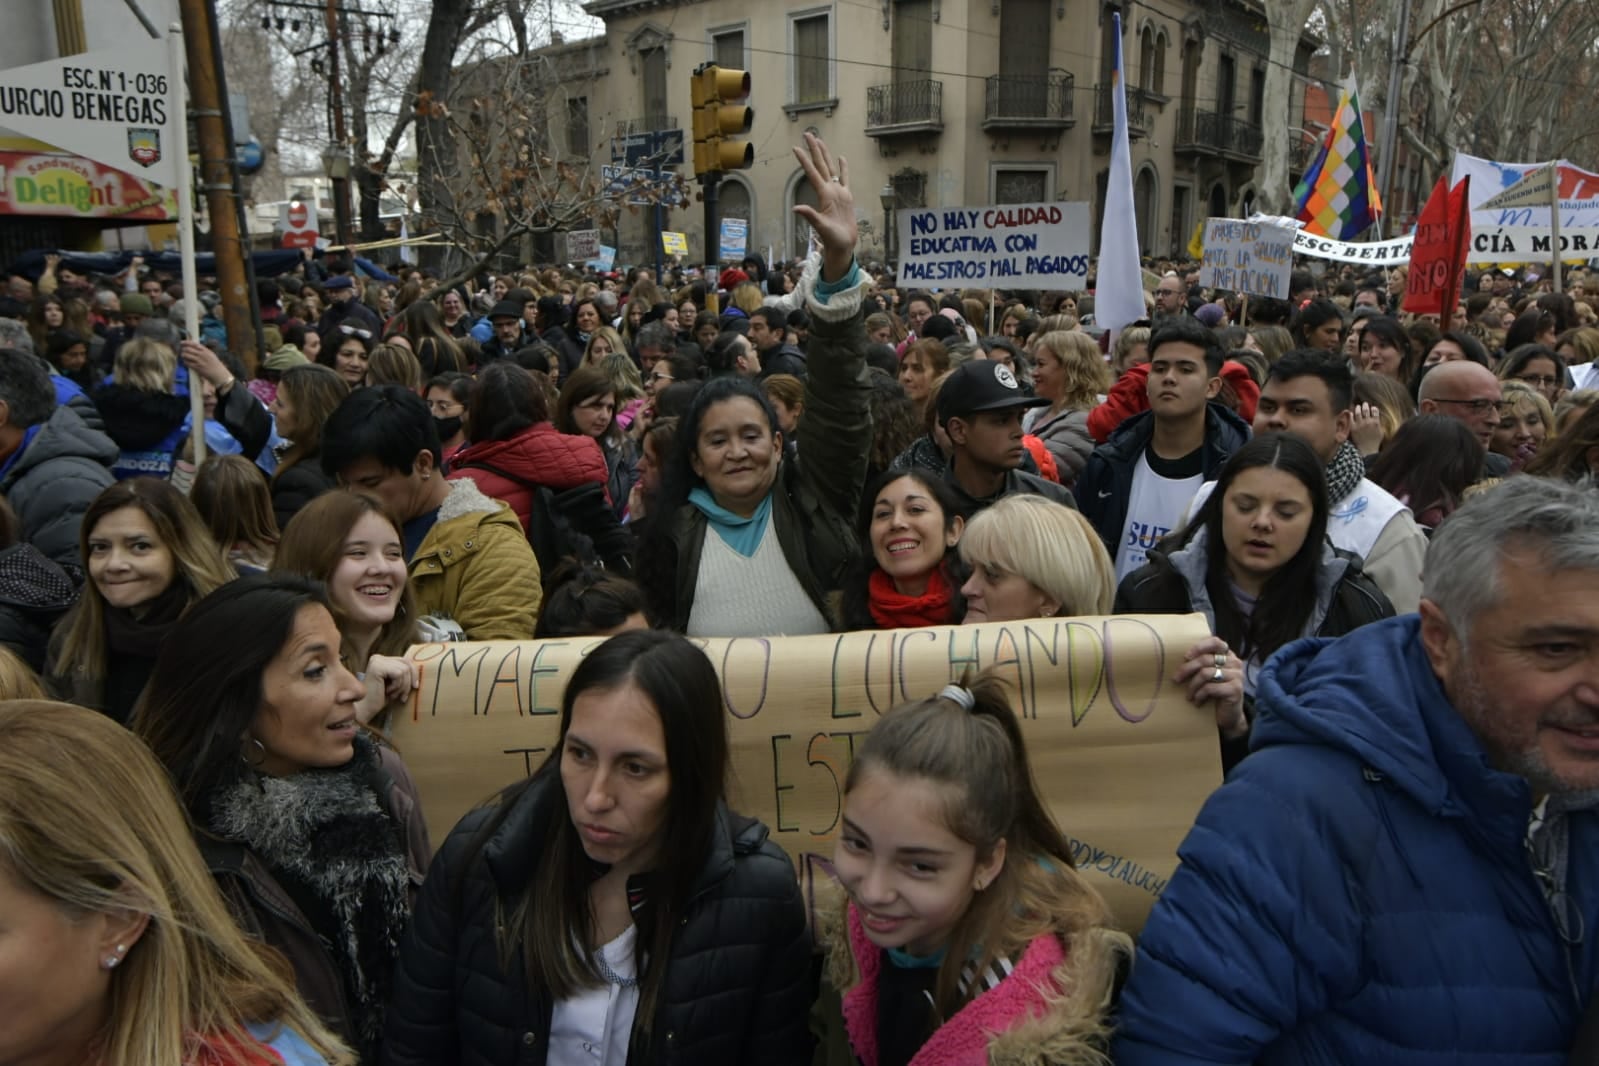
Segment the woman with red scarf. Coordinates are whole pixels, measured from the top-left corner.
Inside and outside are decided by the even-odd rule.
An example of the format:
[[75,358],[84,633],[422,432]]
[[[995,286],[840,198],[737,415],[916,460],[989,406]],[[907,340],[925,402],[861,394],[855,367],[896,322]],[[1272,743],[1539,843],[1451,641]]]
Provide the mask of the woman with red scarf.
[[858,530],[861,543],[871,549],[843,590],[842,615],[846,629],[894,629],[950,624],[960,621],[960,580],[951,568],[959,562],[954,550],[965,526],[946,481],[933,473],[917,468],[887,470],[868,488]]

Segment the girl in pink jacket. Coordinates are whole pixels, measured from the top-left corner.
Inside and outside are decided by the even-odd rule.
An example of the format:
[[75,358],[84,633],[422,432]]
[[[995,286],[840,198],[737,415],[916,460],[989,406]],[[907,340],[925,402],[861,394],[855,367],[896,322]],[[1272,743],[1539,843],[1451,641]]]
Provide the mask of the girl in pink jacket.
[[1074,870],[1067,841],[1039,797],[1005,685],[985,674],[884,715],[857,753],[846,781],[842,829],[833,862],[847,897],[842,927],[830,937],[829,977],[842,996],[842,1018],[852,1052],[864,1066],[1010,1066],[1106,1062],[1111,993],[1131,951],[1129,938],[1113,929],[1105,901]]

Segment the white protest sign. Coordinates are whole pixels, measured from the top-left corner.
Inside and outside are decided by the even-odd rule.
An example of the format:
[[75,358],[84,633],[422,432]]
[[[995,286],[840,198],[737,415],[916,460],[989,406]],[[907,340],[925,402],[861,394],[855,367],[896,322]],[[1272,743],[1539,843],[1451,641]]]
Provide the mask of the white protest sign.
[[1296,254],[1335,261],[1389,266],[1408,263],[1414,238],[1408,236],[1380,242],[1360,243],[1345,242],[1308,233],[1302,230],[1294,236],[1294,250]]
[[984,282],[1024,288],[1080,289],[1086,287],[1092,224],[1090,204],[1053,202],[1045,203],[945,209],[901,209],[897,218],[901,264],[897,275],[902,287],[921,284]]
[[168,188],[178,185],[178,167],[188,165],[174,152],[173,127],[184,116],[172,114],[169,105],[171,71],[166,40],[142,38],[115,49],[79,55],[0,71],[0,126]]
[[[1489,225],[1479,229],[1474,222],[1468,259],[1472,263],[1521,263],[1546,259],[1550,256],[1552,238],[1549,225]],[[1386,267],[1408,263],[1414,237],[1408,236],[1380,242],[1354,243],[1333,240],[1299,231],[1294,237],[1294,253],[1321,259]],[[1560,251],[1569,259],[1582,259],[1599,256],[1599,225],[1560,230]]]
[[1287,297],[1296,233],[1293,228],[1255,221],[1212,217],[1206,221],[1202,262],[1199,281],[1202,287],[1281,299]]
[[741,259],[746,253],[748,233],[748,220],[736,218],[725,218],[720,221],[719,247],[718,254],[719,259],[725,261]]
[[600,230],[595,229],[569,231],[566,235],[567,257],[568,261],[585,261],[599,257],[601,242]]

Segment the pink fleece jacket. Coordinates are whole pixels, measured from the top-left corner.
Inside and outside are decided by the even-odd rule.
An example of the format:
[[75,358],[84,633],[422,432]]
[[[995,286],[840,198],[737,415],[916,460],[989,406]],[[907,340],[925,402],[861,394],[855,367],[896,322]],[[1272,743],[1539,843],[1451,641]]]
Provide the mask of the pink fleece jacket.
[[[1032,941],[1010,975],[993,988],[969,1002],[935,1032],[911,1060],[909,1066],[987,1066],[989,1041],[996,1035],[1047,1010],[1046,992],[1054,992],[1053,971],[1065,960],[1065,951],[1058,938],[1047,934]],[[877,987],[883,953],[866,935],[854,904],[849,905],[847,917],[849,944],[860,972],[860,982],[842,997],[842,1012],[852,1048],[864,1066],[878,1066],[877,1019]]]

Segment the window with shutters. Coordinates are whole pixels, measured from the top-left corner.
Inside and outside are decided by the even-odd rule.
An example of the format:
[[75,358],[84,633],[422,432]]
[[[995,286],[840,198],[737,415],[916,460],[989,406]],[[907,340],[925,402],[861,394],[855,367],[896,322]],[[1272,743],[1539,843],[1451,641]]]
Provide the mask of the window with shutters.
[[791,69],[791,104],[798,106],[824,104],[834,100],[833,79],[832,17],[830,8],[791,14],[789,22]]
[[711,44],[711,61],[720,67],[734,69],[748,69],[746,54],[746,27],[742,24],[736,27],[717,28],[710,30]]
[[570,155],[587,156],[591,151],[588,102],[587,97],[575,96],[566,99],[566,118],[567,150]]
[[652,48],[640,53],[640,65],[642,74],[645,130],[665,129],[667,125],[667,55],[664,48]]
[[932,0],[900,0],[894,5],[891,46],[894,80],[899,83],[925,79],[931,70],[932,32]]

